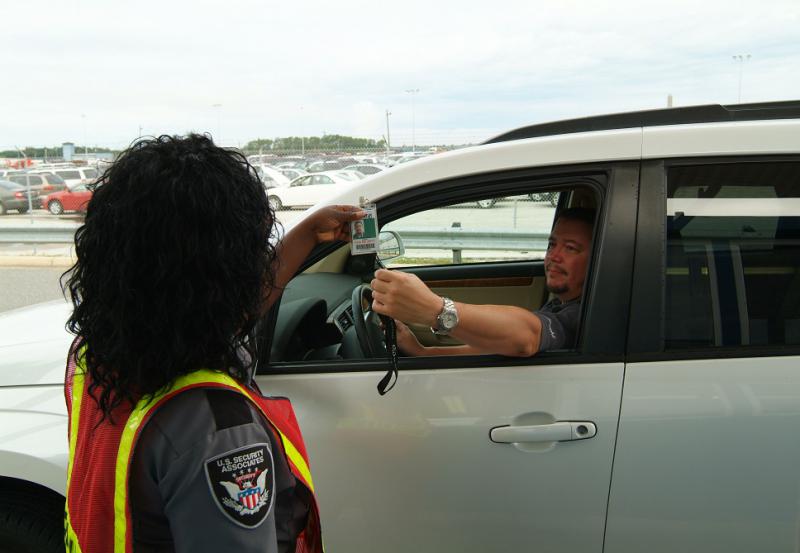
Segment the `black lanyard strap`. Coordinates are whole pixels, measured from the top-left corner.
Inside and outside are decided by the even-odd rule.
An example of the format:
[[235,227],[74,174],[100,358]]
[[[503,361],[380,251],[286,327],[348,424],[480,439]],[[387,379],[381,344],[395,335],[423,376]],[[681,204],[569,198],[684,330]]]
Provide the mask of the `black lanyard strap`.
[[[399,377],[398,366],[398,355],[396,333],[396,324],[393,318],[379,314],[379,318],[383,324],[388,360],[390,365],[385,375],[377,385],[378,393],[383,396],[395,387]],[[376,253],[375,262],[377,268],[385,268],[378,255]]]

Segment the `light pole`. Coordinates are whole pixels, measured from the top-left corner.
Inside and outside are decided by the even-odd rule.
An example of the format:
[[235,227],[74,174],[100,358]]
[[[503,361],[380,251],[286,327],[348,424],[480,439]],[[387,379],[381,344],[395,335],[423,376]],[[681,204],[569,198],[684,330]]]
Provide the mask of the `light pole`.
[[420,89],[417,88],[413,89],[408,89],[404,92],[411,94],[412,104],[412,152],[415,152],[415,97],[417,93],[419,93]]
[[217,115],[217,139],[215,142],[219,145],[221,141],[221,111],[222,103],[216,103],[211,106],[216,109]]
[[739,63],[738,93],[738,103],[741,103],[741,91],[742,87],[743,67],[745,62],[751,58],[751,54],[741,54],[737,55],[732,55],[733,60]]
[[81,115],[83,126],[84,149],[84,161],[88,162],[87,140],[86,125],[86,115],[82,113]]
[[386,122],[386,139],[387,153],[390,148],[391,148],[390,143],[390,134],[389,117],[392,113],[387,109],[385,110]]
[[305,154],[304,135],[304,129],[305,127],[303,123],[303,106],[300,106],[301,118],[300,122],[301,126],[301,154],[304,158]]

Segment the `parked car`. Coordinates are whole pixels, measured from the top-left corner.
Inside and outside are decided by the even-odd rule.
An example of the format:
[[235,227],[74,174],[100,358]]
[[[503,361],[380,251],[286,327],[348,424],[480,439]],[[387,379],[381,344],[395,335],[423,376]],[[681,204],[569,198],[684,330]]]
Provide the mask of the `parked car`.
[[85,212],[88,203],[92,196],[93,191],[89,189],[86,185],[80,184],[71,189],[48,194],[40,197],[41,206],[49,211],[52,215],[59,215],[67,211]]
[[36,173],[40,174],[47,173],[59,176],[65,181],[66,185],[70,188],[80,185],[88,185],[94,183],[97,179],[99,175],[97,169],[92,167],[71,167],[69,168],[58,168],[37,170]]
[[544,192],[538,193],[528,194],[528,198],[532,201],[539,202],[548,202],[551,206],[555,207],[558,199],[558,192]]
[[277,169],[286,177],[291,181],[299,177],[309,174],[307,171],[300,169],[284,167],[281,167]]
[[341,169],[352,163],[351,161],[331,160],[319,160],[321,161],[316,161],[310,164],[306,167],[306,171],[310,173],[316,173]]
[[275,210],[308,207],[336,193],[342,185],[349,185],[358,180],[355,176],[348,173],[343,174],[339,171],[327,171],[329,172],[316,173],[302,176],[294,180],[286,187],[279,187],[268,190],[269,201]]
[[277,187],[287,186],[291,180],[280,171],[268,165],[262,164],[256,164],[254,166],[266,189]]
[[374,164],[368,164],[357,164],[351,165],[344,167],[344,170],[353,170],[358,171],[363,174],[367,176],[374,174],[387,169],[387,167],[382,165]]
[[[375,386],[390,366],[365,294],[374,269],[372,256],[352,256],[350,244],[334,243],[315,249],[259,328],[263,345],[255,379],[265,393],[292,398],[304,434],[321,511],[326,550],[356,553],[538,551],[558,553],[793,552],[797,547],[800,383],[800,102],[727,106],[702,106],[615,115],[519,128],[474,147],[438,154],[345,186],[331,186],[318,205],[376,203],[382,250],[402,256],[384,263],[424,280],[438,293],[463,302],[513,305],[529,311],[546,301],[543,258],[552,224],[560,209],[579,206],[596,208],[597,216],[577,342],[574,347],[521,359],[487,355],[401,358],[396,386],[382,397]],[[67,459],[67,428],[62,383],[70,337],[63,328],[70,306],[57,301],[0,316],[0,537],[21,527],[26,532],[60,532]],[[488,198],[520,196],[558,191],[556,207],[526,202],[479,211],[465,220],[452,206]],[[411,327],[423,343],[447,345],[425,327]]]
[[[8,180],[37,192],[38,196],[54,192],[68,189],[66,182],[60,177],[56,175],[48,173],[40,173],[27,172],[19,174],[12,174],[7,177]],[[37,208],[41,206],[38,204],[33,207]]]
[[38,192],[34,190],[30,190],[30,201],[26,188],[16,183],[6,180],[0,180],[0,215],[5,215],[10,210],[15,210],[19,213],[27,213],[30,207],[35,207],[39,205]]
[[366,175],[356,170],[341,169],[341,170],[334,171],[328,172],[334,174],[346,180],[351,180],[351,181],[364,179]]

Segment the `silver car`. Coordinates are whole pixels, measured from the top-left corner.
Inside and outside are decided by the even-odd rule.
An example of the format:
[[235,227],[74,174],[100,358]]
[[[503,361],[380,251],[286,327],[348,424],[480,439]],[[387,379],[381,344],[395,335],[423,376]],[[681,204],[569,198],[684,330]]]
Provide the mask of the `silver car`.
[[[437,292],[463,302],[505,304],[535,310],[547,300],[542,262],[553,220],[559,210],[576,206],[596,207],[598,216],[576,347],[525,358],[486,356],[400,358],[397,384],[386,396],[375,390],[390,365],[364,286],[375,267],[371,256],[352,256],[350,245],[332,244],[313,253],[264,326],[257,380],[266,393],[292,397],[308,445],[327,551],[354,553],[540,551],[572,553],[709,552],[797,551],[800,375],[800,102],[739,106],[707,106],[625,114],[521,128],[479,146],[427,157],[341,188],[323,204],[376,203],[386,265],[416,274]],[[51,508],[63,499],[66,461],[66,422],[61,383],[69,338],[62,328],[69,307],[62,301],[0,316],[0,507],[0,543],[13,529],[2,515],[13,505],[43,504],[50,509],[20,510],[26,527],[58,534],[61,521]],[[500,202],[491,210],[474,206],[479,200],[557,193],[557,202]],[[451,344],[421,327],[411,329],[427,344]]]

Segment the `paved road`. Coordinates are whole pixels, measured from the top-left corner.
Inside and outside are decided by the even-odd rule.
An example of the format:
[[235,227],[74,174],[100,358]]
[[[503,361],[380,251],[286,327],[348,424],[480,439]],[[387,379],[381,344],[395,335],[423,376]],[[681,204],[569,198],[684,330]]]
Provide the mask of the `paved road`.
[[62,299],[63,297],[59,283],[59,278],[65,269],[61,267],[0,267],[0,312],[55,299]]

